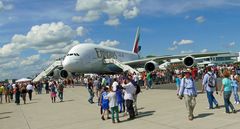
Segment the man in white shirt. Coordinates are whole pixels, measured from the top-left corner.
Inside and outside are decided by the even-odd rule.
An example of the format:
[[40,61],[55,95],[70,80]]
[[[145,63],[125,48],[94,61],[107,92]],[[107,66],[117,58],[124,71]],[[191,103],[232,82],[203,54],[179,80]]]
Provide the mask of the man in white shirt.
[[136,90],[135,86],[131,83],[131,79],[129,78],[125,78],[124,80],[124,84],[122,85],[124,89],[124,99],[126,102],[126,104],[127,110],[129,114],[129,120],[131,120],[135,118],[135,114],[133,106],[133,99],[134,101],[133,96],[135,94]]
[[33,86],[31,83],[29,83],[26,88],[28,92],[30,102],[32,100],[32,96]]
[[117,89],[118,84],[119,85],[117,81],[117,78],[112,79],[114,80],[113,84],[112,85],[112,89],[115,93]]

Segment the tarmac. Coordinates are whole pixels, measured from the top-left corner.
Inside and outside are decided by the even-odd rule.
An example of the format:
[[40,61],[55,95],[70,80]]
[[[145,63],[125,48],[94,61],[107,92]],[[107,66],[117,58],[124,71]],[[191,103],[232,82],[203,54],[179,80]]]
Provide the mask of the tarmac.
[[[199,94],[197,98],[197,104],[194,113],[195,117],[193,121],[189,121],[187,118],[187,111],[185,107],[184,100],[179,100],[176,95],[176,90],[174,90],[174,84],[164,84],[166,85],[155,86],[155,88],[147,90],[143,89],[142,92],[138,96],[138,107],[139,115],[133,120],[127,122],[127,117],[120,114],[121,123],[114,124],[109,120],[101,121],[100,114],[100,109],[97,105],[97,103],[91,104],[88,103],[88,93],[86,88],[80,86],[73,88],[66,88],[64,94],[64,102],[59,102],[59,98],[56,103],[52,103],[49,94],[33,95],[33,100],[30,102],[27,98],[27,104],[24,105],[21,99],[21,105],[17,106],[15,103],[5,104],[7,103],[0,104],[0,129],[121,129],[130,129],[134,128],[139,129],[227,129],[238,129],[240,126],[240,112],[233,114],[226,114],[223,104],[223,98],[219,95],[215,95],[220,105],[220,109],[209,110],[206,94]],[[240,105],[233,105],[239,112]]]

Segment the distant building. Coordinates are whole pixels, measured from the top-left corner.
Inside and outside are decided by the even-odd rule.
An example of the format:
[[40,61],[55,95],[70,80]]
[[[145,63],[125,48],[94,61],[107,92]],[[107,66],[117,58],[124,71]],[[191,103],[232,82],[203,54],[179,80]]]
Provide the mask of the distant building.
[[238,52],[238,54],[237,61],[240,62],[240,52]]
[[[205,57],[195,58],[195,60],[200,67],[206,66],[210,64],[218,65],[227,64],[232,64],[237,61],[239,60],[240,62],[240,52],[236,53],[225,54],[216,56],[209,56]],[[179,64],[177,63],[182,62],[181,60],[177,59],[171,59],[171,64]]]

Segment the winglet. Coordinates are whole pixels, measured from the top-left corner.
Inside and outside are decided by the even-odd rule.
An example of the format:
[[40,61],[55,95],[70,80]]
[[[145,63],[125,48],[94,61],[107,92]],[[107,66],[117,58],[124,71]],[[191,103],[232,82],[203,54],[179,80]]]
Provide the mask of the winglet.
[[140,34],[140,27],[138,27],[137,30],[135,38],[134,45],[132,51],[134,53],[138,54],[139,50],[139,46]]

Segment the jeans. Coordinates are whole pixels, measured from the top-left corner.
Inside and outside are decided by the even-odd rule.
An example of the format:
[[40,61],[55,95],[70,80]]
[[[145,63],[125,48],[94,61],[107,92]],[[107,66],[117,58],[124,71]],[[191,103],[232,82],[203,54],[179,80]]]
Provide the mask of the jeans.
[[63,92],[59,92],[58,95],[59,98],[62,102],[63,100]]
[[88,89],[88,91],[90,96],[88,100],[90,103],[93,103],[94,93],[92,90],[93,89]]
[[224,91],[224,104],[226,112],[227,113],[229,113],[229,106],[233,112],[235,110],[231,102],[230,103],[231,91]]
[[119,121],[119,115],[118,106],[114,106],[116,107],[111,107],[111,109],[112,121],[115,122],[115,115],[114,115],[116,112],[116,120]]
[[147,84],[148,88],[152,88],[152,80],[147,80]]
[[213,108],[213,103],[216,105],[218,105],[218,103],[213,95],[213,91],[207,91],[207,96],[209,104],[209,108]]
[[32,90],[28,90],[29,99],[31,102],[32,98]]
[[239,102],[238,87],[233,87],[233,92],[235,101],[238,102]]
[[128,100],[130,99],[126,100],[126,104],[127,110],[129,114],[130,119],[131,119],[135,118],[135,114],[133,106],[133,100]]

